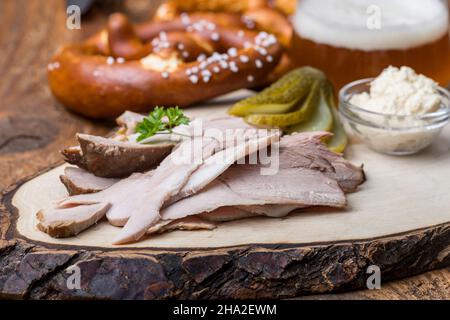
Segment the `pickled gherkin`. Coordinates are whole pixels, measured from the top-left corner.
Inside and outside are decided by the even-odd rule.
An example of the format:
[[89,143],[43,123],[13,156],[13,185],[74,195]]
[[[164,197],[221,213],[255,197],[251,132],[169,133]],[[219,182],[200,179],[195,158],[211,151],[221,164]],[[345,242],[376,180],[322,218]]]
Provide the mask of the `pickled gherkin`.
[[335,152],[344,152],[347,142],[347,138],[344,130],[339,120],[335,105],[333,89],[331,84],[322,71],[309,67],[304,67],[292,71],[260,93],[237,103],[229,110],[229,114],[244,117],[247,123],[260,127],[279,128],[289,134],[297,132],[325,131],[332,132],[334,136],[324,139],[330,149]]
[[258,94],[243,100],[237,103],[229,110],[229,114],[243,117],[252,114],[281,114],[289,112],[301,100],[307,96],[314,82],[325,78],[322,72],[316,69],[308,67],[295,69],[284,76],[267,88]]
[[333,131],[332,129],[333,136],[327,141],[327,145],[330,150],[339,153],[343,153],[347,144],[347,137],[345,133],[344,129],[338,118],[338,116],[336,110],[332,109],[332,111],[334,122]]
[[319,93],[319,98],[318,102],[314,107],[313,114],[306,120],[289,127],[285,131],[290,134],[290,133],[299,132],[322,131],[330,131],[333,127],[333,117],[330,109],[327,102],[327,98],[325,93],[322,89]]
[[332,84],[328,84],[327,91],[326,90],[327,95],[328,103],[330,109],[333,117],[333,123],[334,123],[332,131],[333,135],[327,142],[328,148],[333,151],[338,153],[342,153],[344,152],[348,142],[346,134],[342,124],[339,120],[339,116],[335,106],[334,100],[333,89],[331,85]]
[[245,117],[246,122],[253,125],[263,127],[276,127],[281,128],[296,124],[303,121],[311,116],[315,112],[320,96],[320,83],[315,82],[312,87],[306,99],[302,102],[297,102],[297,110],[288,113],[276,114],[252,114]]

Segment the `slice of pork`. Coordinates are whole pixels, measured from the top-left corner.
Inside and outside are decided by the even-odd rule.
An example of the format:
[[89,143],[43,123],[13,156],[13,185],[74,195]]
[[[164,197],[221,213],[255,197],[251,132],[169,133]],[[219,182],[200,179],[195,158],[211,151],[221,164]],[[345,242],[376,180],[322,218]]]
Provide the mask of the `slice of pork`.
[[198,216],[193,216],[173,221],[165,221],[161,220],[153,226],[148,229],[146,235],[154,234],[168,232],[178,230],[183,230],[187,231],[196,230],[210,230],[215,229],[217,225],[213,222],[202,218]]
[[75,167],[66,167],[64,171],[64,175],[60,175],[60,181],[64,184],[70,195],[74,195],[83,194],[93,193],[101,191],[111,186],[119,181],[119,179],[107,178],[98,177],[90,173],[83,169]]
[[[216,209],[210,212],[204,212],[198,215],[201,219],[213,222],[227,222],[237,220],[254,217],[260,214],[250,212],[243,209],[236,207],[228,206],[224,206]],[[165,222],[169,222],[172,220],[160,220]]]
[[[235,165],[201,191],[189,197],[179,200],[162,210],[161,214],[162,220],[174,220],[189,216],[212,211],[218,208],[228,206],[259,206],[273,204],[290,205],[278,214],[284,215],[299,207],[310,206],[327,206],[341,208],[346,207],[346,197],[336,181],[327,177],[319,171],[303,168],[292,168],[280,169],[276,175],[260,175],[260,165]],[[262,214],[256,210],[262,208],[255,207],[253,213]]]
[[120,127],[124,129],[124,133],[127,135],[135,133],[135,131],[137,124],[143,120],[145,116],[138,113],[133,112],[129,111],[125,111],[124,113],[117,118],[116,117],[116,122]]
[[100,177],[119,178],[129,176],[131,173],[148,171],[158,165],[172,150],[175,145],[171,143],[151,144],[143,144],[117,141],[110,138],[106,138],[84,134],[78,134],[77,137],[80,147],[72,147],[62,151],[65,161],[84,169]]
[[358,186],[364,182],[365,178],[362,167],[354,165],[347,160],[340,154],[330,151],[322,141],[324,138],[328,138],[331,134],[327,132],[311,132],[309,133],[299,133],[291,135],[283,136],[280,142],[280,168],[291,168],[300,167],[312,169],[320,171],[329,177],[337,181],[340,187],[346,192],[352,192],[356,190]]
[[105,214],[110,207],[110,203],[98,203],[75,207],[70,210],[62,209],[56,209],[54,208],[41,210],[36,214],[39,221],[38,226],[37,224],[38,229],[52,236],[57,238],[74,236],[96,223],[103,218]]
[[[263,216],[275,218],[281,218],[286,216],[293,211],[297,209],[304,208],[304,206],[294,205],[284,205],[278,204],[274,205],[269,204],[265,205],[237,206],[228,206],[220,207],[210,212],[205,212],[193,217],[199,217],[205,220],[216,222],[226,222],[249,218],[260,216]],[[172,220],[160,220],[167,223]]]
[[281,218],[286,216],[290,213],[295,210],[300,209],[307,207],[302,205],[270,204],[262,205],[240,206],[242,205],[235,206],[235,208],[246,211],[253,214],[266,216],[268,217]]
[[[111,224],[115,226],[123,226],[129,218],[128,204],[133,202],[136,195],[141,192],[140,190],[145,183],[152,178],[153,172],[151,171],[144,173],[137,173],[133,174],[127,178],[121,180],[108,188],[96,193],[75,195],[62,200],[57,206],[57,208],[64,209],[68,211],[72,209],[73,207],[87,205],[94,203],[105,202],[111,203],[112,207],[108,211],[106,216]],[[153,190],[146,195],[150,197],[157,190]]]

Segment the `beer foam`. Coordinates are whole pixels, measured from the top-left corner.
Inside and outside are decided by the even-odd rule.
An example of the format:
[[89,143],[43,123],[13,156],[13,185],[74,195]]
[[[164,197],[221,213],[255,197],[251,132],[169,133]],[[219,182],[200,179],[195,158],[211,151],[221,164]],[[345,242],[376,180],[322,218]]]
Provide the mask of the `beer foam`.
[[367,51],[397,49],[407,49],[424,45],[438,40],[447,33],[449,17],[445,1],[433,0],[306,0],[300,0],[298,4],[296,13],[293,19],[294,28],[301,37],[318,43],[351,49],[357,49]]

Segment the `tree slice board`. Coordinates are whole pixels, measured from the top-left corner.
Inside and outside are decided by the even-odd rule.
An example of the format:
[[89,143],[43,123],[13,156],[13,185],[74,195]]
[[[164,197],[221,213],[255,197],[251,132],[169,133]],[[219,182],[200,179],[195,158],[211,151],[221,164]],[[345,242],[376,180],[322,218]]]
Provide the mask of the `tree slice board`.
[[[254,218],[220,224],[216,229],[209,231],[177,231],[151,237],[132,245],[114,247],[110,242],[120,230],[104,221],[75,237],[63,239],[54,239],[36,229],[36,212],[68,194],[58,178],[66,165],[59,165],[9,189],[4,194],[0,220],[0,291],[0,297],[29,298],[113,298],[117,299],[210,298],[275,298],[362,288],[366,285],[368,265],[376,265],[380,268],[382,282],[411,275],[450,264],[450,127],[447,127],[437,141],[428,149],[414,156],[394,157],[376,153],[354,140],[346,151],[346,158],[357,164],[364,164],[367,179],[358,192],[348,195],[349,207],[344,210],[327,209],[301,210],[281,219],[267,218]],[[231,101],[248,96],[247,90],[239,92],[186,111],[192,116],[207,117],[224,114]],[[79,267],[81,278],[81,288],[68,289],[73,264]]]

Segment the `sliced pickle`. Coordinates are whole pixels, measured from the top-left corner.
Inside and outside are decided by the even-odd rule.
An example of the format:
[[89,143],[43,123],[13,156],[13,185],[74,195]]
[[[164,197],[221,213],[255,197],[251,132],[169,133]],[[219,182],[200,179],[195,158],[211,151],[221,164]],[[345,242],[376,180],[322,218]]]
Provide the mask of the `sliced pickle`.
[[334,121],[333,130],[332,129],[333,136],[327,141],[327,145],[330,150],[334,152],[340,153],[344,153],[347,143],[347,137],[345,133],[344,129],[338,118],[338,116],[336,111],[333,107],[332,112]]
[[292,71],[285,75],[270,86],[262,91],[258,94],[243,100],[237,103],[229,109],[229,114],[237,116],[247,116],[251,114],[279,114],[289,112],[291,108],[308,94],[312,85],[315,81],[325,79],[324,74],[319,70],[309,67],[303,67]]
[[330,131],[333,127],[333,116],[328,105],[326,94],[324,90],[320,90],[319,101],[317,107],[311,117],[305,121],[292,126],[288,127],[286,131],[289,134],[296,132],[326,131]]
[[298,102],[297,106],[297,110],[292,112],[281,114],[252,114],[245,117],[245,121],[250,124],[260,127],[279,127],[277,128],[287,127],[292,125],[297,124],[309,118],[315,111],[319,102],[321,87],[321,83],[315,82],[312,87],[306,99],[302,102]]
[[332,113],[333,119],[333,123],[334,123],[332,131],[333,135],[327,142],[328,148],[332,151],[339,153],[343,153],[347,145],[347,137],[344,129],[341,122],[340,122],[337,110],[335,106],[334,100],[333,89],[330,83],[326,89],[329,107]]

